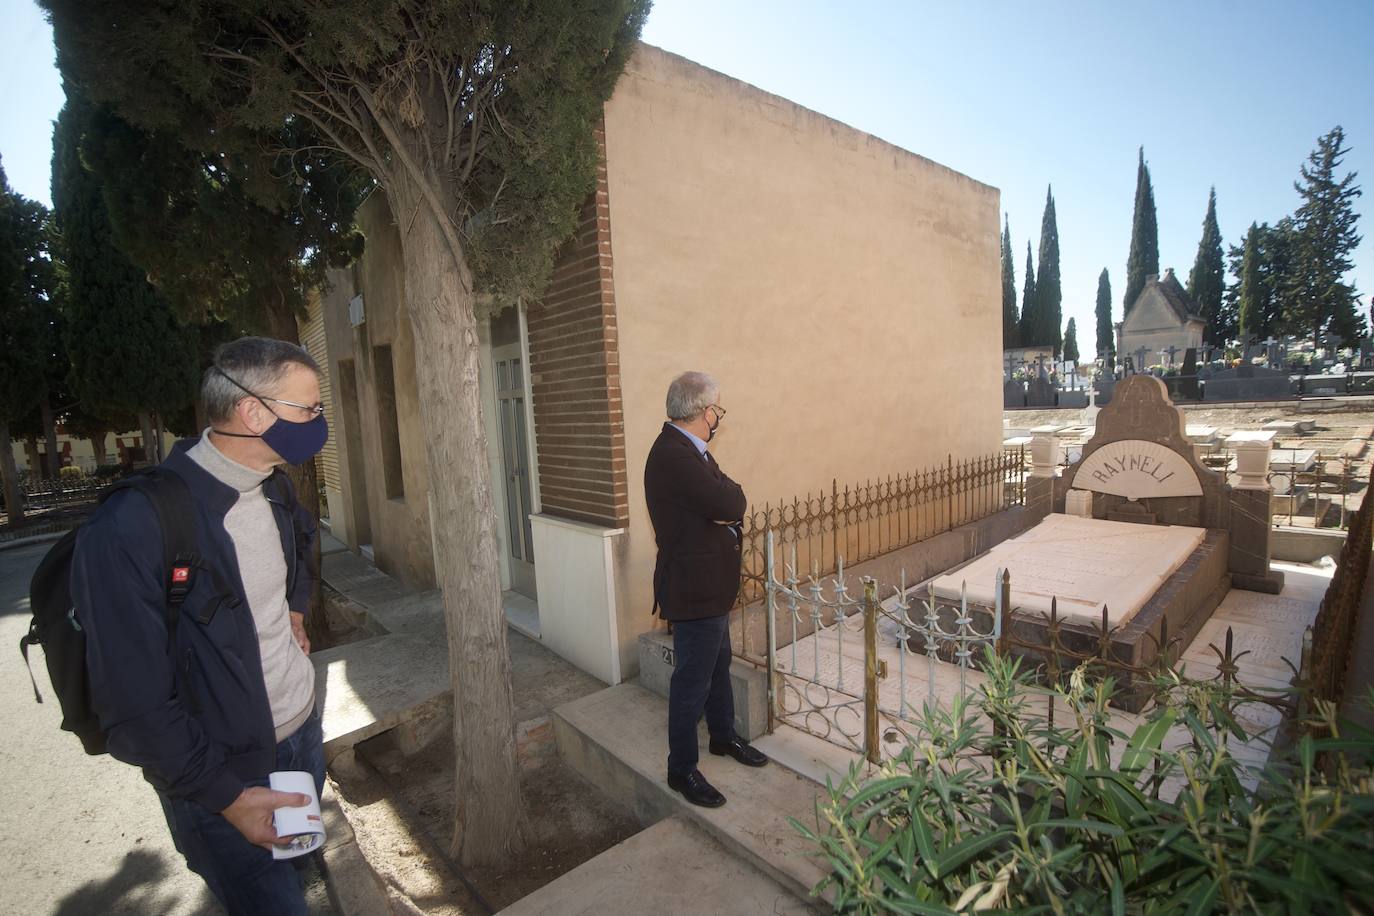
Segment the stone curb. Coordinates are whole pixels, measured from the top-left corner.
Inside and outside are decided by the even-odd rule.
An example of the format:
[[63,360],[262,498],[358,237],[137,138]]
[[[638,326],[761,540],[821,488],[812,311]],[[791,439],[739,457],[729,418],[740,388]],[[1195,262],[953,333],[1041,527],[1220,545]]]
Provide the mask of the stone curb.
[[12,540],[0,541],[0,552],[35,545],[54,542],[66,535],[67,531],[57,532]]
[[322,811],[328,839],[321,853],[323,873],[330,901],[340,916],[386,916],[392,912],[385,886],[357,845],[355,834],[339,802],[333,782],[327,780],[326,791],[322,800]]

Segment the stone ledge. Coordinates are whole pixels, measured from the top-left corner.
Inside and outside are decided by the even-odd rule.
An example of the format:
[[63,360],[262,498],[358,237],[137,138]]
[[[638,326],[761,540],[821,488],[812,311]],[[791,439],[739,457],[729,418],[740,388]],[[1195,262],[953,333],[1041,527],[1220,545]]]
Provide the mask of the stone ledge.
[[826,874],[812,848],[788,822],[789,816],[807,824],[815,824],[817,798],[823,794],[821,787],[777,763],[755,770],[702,752],[700,767],[704,775],[729,799],[726,805],[717,809],[696,808],[667,786],[665,774],[667,701],[636,684],[621,684],[558,707],[553,714],[559,749],[570,766],[647,825],[677,814],[706,831],[730,853],[747,861],[792,893],[804,899]]

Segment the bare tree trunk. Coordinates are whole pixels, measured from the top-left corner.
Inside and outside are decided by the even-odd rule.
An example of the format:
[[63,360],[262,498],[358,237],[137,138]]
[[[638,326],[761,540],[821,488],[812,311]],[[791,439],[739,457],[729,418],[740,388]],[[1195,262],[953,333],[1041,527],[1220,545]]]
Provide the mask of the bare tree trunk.
[[24,443],[29,474],[35,480],[43,478],[42,464],[36,437],[31,435],[24,438]]
[[[515,753],[514,714],[506,625],[501,600],[494,504],[487,458],[487,442],[479,393],[479,344],[473,306],[472,278],[451,233],[437,220],[433,197],[427,204],[419,186],[401,177],[387,191],[402,232],[406,303],[413,330],[419,402],[425,438],[437,573],[443,593],[455,714],[456,797],[452,851],[464,866],[482,866],[504,861],[523,844],[525,817]],[[429,188],[442,195],[443,182],[431,179]],[[455,211],[445,199],[444,213]]]
[[61,459],[58,448],[55,420],[49,397],[45,394],[40,403],[40,419],[44,434],[47,462],[46,474],[53,479],[60,477]]
[[[321,566],[321,537],[316,537],[312,550],[311,567],[315,574],[309,614],[306,619],[307,634],[313,646],[326,647],[330,639],[330,629],[322,598],[323,593],[319,573]],[[315,459],[311,459],[300,465],[286,466],[285,470],[295,486],[300,503],[317,522],[320,516],[320,493]],[[300,345],[299,325],[285,298],[279,295],[277,305],[265,308],[269,333],[274,338]]]
[[0,489],[3,493],[8,524],[13,528],[22,523],[24,518],[23,503],[19,488],[18,473],[14,457],[8,422],[0,419]]
[[149,464],[155,463],[155,455],[153,441],[155,435],[151,415],[145,411],[137,414],[140,430],[144,457],[144,461]]
[[95,458],[97,467],[105,465],[107,460],[106,439],[106,432],[102,431],[97,434],[89,438]]

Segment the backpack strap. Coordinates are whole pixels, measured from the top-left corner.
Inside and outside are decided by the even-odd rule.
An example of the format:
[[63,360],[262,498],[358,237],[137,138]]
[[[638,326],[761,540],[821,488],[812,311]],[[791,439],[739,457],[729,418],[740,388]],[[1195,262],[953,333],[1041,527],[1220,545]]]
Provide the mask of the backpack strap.
[[162,467],[155,467],[139,488],[152,504],[158,516],[163,545],[163,566],[166,618],[169,651],[175,648],[175,636],[180,607],[193,587],[200,560],[196,536],[195,513],[190,490],[182,476]]
[[102,502],[118,489],[129,488],[142,493],[151,503],[158,518],[163,547],[164,605],[169,652],[175,648],[175,637],[180,607],[194,585],[197,571],[201,566],[196,535],[196,515],[190,490],[183,477],[163,466],[155,466],[124,479],[101,495]]

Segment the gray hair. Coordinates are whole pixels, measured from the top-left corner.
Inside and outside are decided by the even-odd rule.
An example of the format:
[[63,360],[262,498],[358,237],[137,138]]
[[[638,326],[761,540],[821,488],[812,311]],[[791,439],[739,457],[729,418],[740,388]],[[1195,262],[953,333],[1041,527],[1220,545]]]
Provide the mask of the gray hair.
[[697,417],[706,407],[714,405],[719,396],[719,386],[710,375],[695,371],[689,371],[680,375],[671,382],[666,396],[666,407],[667,415],[670,420],[688,420]]
[[219,346],[215,351],[212,364],[203,377],[201,395],[207,415],[212,424],[228,422],[232,418],[236,404],[248,395],[245,390],[266,397],[272,394],[292,365],[303,366],[317,373],[321,370],[315,360],[300,346],[276,339],[257,337],[245,337]]

